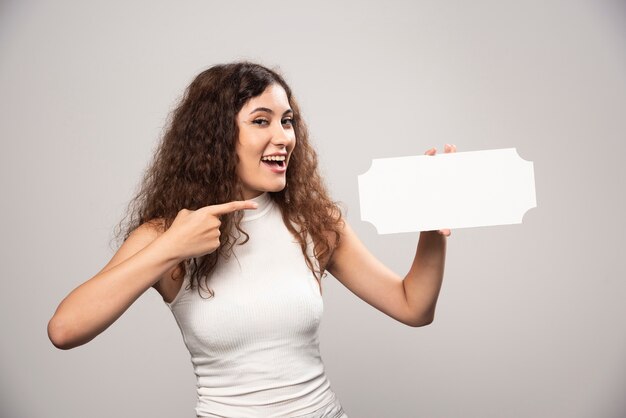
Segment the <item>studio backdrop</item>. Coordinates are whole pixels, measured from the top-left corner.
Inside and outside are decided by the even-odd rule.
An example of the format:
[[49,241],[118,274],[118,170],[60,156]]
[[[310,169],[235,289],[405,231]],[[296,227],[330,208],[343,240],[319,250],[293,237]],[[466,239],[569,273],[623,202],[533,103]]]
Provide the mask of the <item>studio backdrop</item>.
[[0,416],[10,418],[193,417],[196,395],[194,371],[176,322],[157,292],[150,288],[115,323],[88,344],[65,352],[52,346],[45,329],[58,304],[72,289],[95,275],[114,255],[113,230],[124,214],[166,126],[168,116],[195,75],[214,64],[247,59],[280,71],[294,90],[319,157],[320,168],[333,199],[345,204],[347,220],[370,251],[396,273],[405,276],[415,253],[419,233],[379,235],[373,226],[360,218],[357,176],[367,171],[373,158],[420,155],[433,146],[441,154],[445,143],[456,144],[458,152],[510,148],[535,165],[537,207],[527,212],[522,224],[456,229],[448,239],[445,274],[434,322],[426,327],[407,327],[366,304],[330,275],[323,279],[324,313],[320,330],[320,349],[330,383],[350,418],[484,417],[535,418],[539,417],[610,418],[626,417],[626,274],[624,254],[626,91],[626,8],[621,1],[264,1],[3,1],[0,5],[0,157],[2,253],[0,291]]

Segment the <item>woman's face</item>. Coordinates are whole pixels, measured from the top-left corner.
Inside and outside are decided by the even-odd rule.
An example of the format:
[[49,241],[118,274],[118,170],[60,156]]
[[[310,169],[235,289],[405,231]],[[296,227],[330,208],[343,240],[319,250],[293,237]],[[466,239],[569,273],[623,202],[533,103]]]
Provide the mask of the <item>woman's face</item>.
[[284,189],[286,182],[286,172],[290,156],[296,144],[296,139],[293,124],[293,112],[290,107],[286,93],[279,84],[270,84],[261,95],[251,98],[242,108],[236,117],[239,130],[239,137],[236,146],[236,152],[239,158],[237,173],[243,184],[244,199],[250,199],[258,196],[265,191],[275,192]]

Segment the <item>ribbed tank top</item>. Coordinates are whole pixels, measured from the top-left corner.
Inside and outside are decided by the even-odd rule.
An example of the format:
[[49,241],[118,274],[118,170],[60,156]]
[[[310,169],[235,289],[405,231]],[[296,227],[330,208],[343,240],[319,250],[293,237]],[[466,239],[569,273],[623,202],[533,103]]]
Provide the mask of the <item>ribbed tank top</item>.
[[[243,245],[235,245],[230,259],[220,258],[207,286],[215,292],[212,298],[203,290],[201,299],[197,289],[188,289],[189,272],[185,277],[179,292],[171,303],[166,303],[174,315],[189,353],[196,377],[198,398],[196,412],[199,417],[278,417],[335,418],[344,414],[326,375],[319,348],[318,330],[323,312],[323,301],[318,281],[307,266],[299,244],[284,224],[279,207],[274,204],[267,191],[253,200],[259,204],[256,210],[245,210],[241,225],[249,236],[249,241]],[[317,262],[312,255],[312,244],[309,239],[309,256],[317,268]]]

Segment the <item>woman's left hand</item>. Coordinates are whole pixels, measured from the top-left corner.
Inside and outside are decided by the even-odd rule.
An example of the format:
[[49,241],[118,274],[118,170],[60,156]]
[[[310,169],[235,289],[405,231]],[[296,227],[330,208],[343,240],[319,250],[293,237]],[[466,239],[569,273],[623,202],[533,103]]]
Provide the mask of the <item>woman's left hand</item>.
[[[450,145],[451,144],[445,144],[444,151],[446,153],[456,152],[456,147],[454,144]],[[443,229],[436,231],[440,234],[447,237],[451,235],[451,233],[450,229]],[[424,153],[427,155],[435,155],[436,153],[436,148],[431,148]]]

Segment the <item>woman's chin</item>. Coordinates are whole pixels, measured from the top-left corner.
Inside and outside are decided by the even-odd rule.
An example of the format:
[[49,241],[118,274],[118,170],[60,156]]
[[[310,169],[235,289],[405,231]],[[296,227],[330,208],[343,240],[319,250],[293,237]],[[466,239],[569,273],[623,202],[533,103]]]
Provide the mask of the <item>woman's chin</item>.
[[274,183],[275,184],[268,184],[260,185],[253,189],[259,194],[265,192],[279,192],[285,189],[286,185],[287,184],[283,183],[278,184]]
[[267,189],[268,192],[278,192],[283,191],[286,185],[284,184],[280,184],[282,185],[275,185]]

